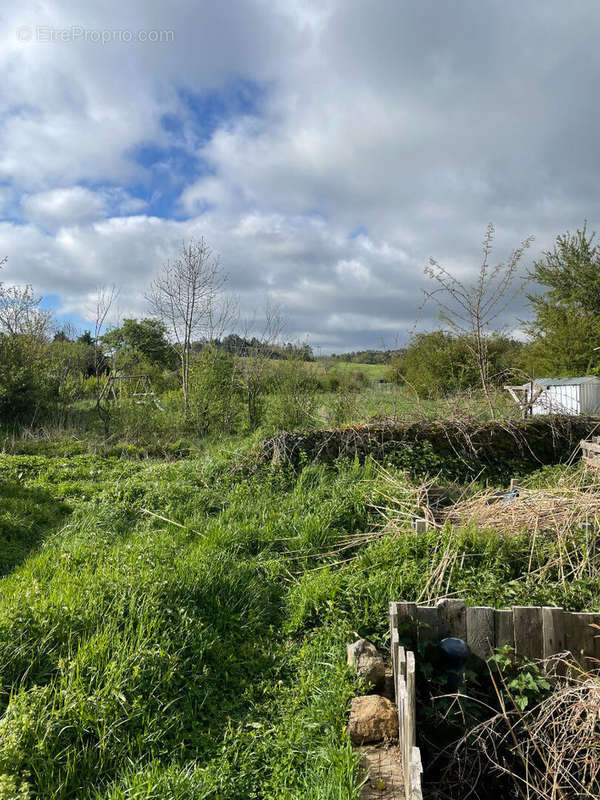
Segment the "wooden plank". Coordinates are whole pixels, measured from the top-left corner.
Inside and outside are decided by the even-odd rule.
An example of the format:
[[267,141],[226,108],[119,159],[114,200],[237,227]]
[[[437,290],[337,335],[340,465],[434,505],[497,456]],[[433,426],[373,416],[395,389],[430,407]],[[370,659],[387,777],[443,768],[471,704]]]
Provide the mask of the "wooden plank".
[[467,638],[466,640],[472,654],[477,658],[484,660],[488,659],[493,653],[495,637],[494,620],[494,609],[490,607],[468,606],[466,609],[466,620]]
[[399,645],[397,652],[397,673],[396,677],[400,676],[405,678],[406,672],[406,652],[404,646]]
[[417,606],[418,635],[418,639],[420,643],[439,641],[439,609],[435,606]]
[[400,645],[399,644],[398,631],[395,627],[392,631],[391,651],[392,671],[393,675],[396,676],[398,672],[398,653]]
[[406,724],[407,702],[407,692],[405,679],[399,676],[396,688],[396,697],[399,733],[399,747],[402,758],[402,762],[405,779],[407,774],[406,769],[407,762],[406,759]]
[[463,600],[450,598],[445,598],[438,601],[437,605],[439,612],[439,632],[441,638],[450,637],[457,637],[466,640],[466,607]]
[[395,628],[397,630],[398,613],[397,606],[398,604],[395,602],[389,602],[389,617],[390,639],[390,643],[392,640],[392,633]]
[[399,634],[400,642],[409,646],[416,642],[416,634],[417,604],[414,602],[399,602],[396,604],[397,612],[397,623]]
[[408,744],[411,750],[416,742],[416,733],[415,729],[416,709],[415,676],[415,657],[413,651],[407,652],[406,664],[407,664],[406,680],[407,694],[407,724]]
[[512,609],[499,609],[494,611],[494,624],[495,648],[500,648],[508,644],[513,650],[515,645],[514,634],[514,628],[513,613]]
[[591,612],[572,612],[564,615],[564,624],[566,635],[567,647],[583,669],[589,669],[594,667],[594,662],[590,660],[594,658],[596,644],[595,635],[599,632],[589,625],[598,622],[598,614]]
[[564,613],[562,608],[556,607],[542,607],[542,614],[543,642],[543,658],[547,659],[559,653],[563,652],[567,649],[566,644],[564,624]]
[[532,607],[514,606],[513,612],[515,643],[515,650],[518,657],[533,659],[541,659],[543,656],[543,642],[542,607]]
[[596,612],[592,614],[593,618],[589,624],[596,627],[591,627],[591,633],[593,640],[593,656],[597,659],[599,663],[595,664],[596,669],[600,668],[600,617],[600,613]]
[[422,774],[423,770],[420,749],[415,746],[412,750],[410,766],[409,785],[409,792],[406,796],[407,800],[423,800],[422,787]]

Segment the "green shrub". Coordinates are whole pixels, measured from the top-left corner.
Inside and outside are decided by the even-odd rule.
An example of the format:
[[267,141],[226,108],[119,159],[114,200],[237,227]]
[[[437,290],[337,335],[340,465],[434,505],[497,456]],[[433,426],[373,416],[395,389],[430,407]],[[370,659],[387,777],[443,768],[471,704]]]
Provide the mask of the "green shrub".
[[190,379],[190,402],[189,415],[198,433],[204,435],[211,433],[234,433],[239,429],[242,410],[242,391],[239,372],[234,356],[221,349],[206,347],[193,360]]
[[289,360],[280,362],[273,374],[271,392],[267,414],[266,423],[269,427],[279,430],[312,427],[315,423],[315,412],[317,400],[316,394],[318,383],[312,371],[302,362]]

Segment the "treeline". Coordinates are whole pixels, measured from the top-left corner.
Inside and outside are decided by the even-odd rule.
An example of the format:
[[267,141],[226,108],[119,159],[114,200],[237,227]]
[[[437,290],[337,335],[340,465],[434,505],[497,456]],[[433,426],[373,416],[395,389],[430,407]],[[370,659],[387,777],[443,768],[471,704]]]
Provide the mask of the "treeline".
[[281,359],[297,359],[304,361],[311,362],[315,360],[312,349],[306,342],[298,345],[289,342],[279,345],[275,343],[262,341],[256,337],[248,338],[232,333],[221,339],[217,338],[209,342],[205,340],[192,343],[192,349],[196,353],[207,347],[212,347],[242,357],[265,357],[276,360]]
[[343,353],[324,356],[319,356],[318,360],[335,361],[350,363],[365,364],[389,364],[395,358],[401,355],[405,352],[405,348],[396,349],[376,350],[373,349],[354,351]]

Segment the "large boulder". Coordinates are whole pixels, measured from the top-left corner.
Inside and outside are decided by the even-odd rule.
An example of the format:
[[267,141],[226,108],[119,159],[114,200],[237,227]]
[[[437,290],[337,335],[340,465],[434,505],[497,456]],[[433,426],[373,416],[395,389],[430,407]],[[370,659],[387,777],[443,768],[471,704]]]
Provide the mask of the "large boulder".
[[347,730],[353,744],[358,745],[369,744],[397,739],[399,730],[397,713],[395,705],[389,699],[376,695],[368,695],[357,697],[352,699]]
[[353,666],[358,676],[363,678],[375,689],[382,689],[385,683],[385,666],[383,658],[374,645],[366,639],[360,639],[348,646],[347,651],[347,662],[349,666]]

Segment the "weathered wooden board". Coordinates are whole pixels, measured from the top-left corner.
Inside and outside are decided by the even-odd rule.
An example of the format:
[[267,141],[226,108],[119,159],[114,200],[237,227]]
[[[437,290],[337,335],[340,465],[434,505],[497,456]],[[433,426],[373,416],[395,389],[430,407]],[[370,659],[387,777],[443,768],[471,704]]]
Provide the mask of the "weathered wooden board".
[[543,638],[542,607],[532,607],[514,606],[513,613],[515,644],[515,650],[518,657],[533,659],[539,659],[543,652]]
[[485,660],[493,654],[495,638],[494,613],[494,609],[490,607],[476,606],[467,606],[466,614],[467,643],[472,654],[477,658]]
[[595,634],[600,632],[591,626],[593,624],[598,624],[599,615],[595,613],[583,612],[569,614],[566,623],[566,636],[567,646],[573,656],[585,670],[595,667],[593,659],[596,646]]
[[439,610],[437,606],[417,606],[416,610],[418,624],[418,640],[422,643],[437,641],[440,639]]
[[409,651],[406,655],[406,676],[407,698],[408,707],[407,708],[407,741],[411,751],[416,742],[415,720],[416,716],[416,687],[415,682],[416,678],[415,657],[413,652]]
[[390,642],[392,639],[394,630],[397,630],[398,615],[397,608],[398,602],[389,602],[389,620],[390,638]]
[[513,613],[512,609],[496,609],[494,613],[495,639],[495,647],[498,648],[508,645],[514,649],[515,644],[514,637],[514,628]]
[[423,800],[422,787],[422,774],[423,770],[420,751],[419,747],[413,747],[411,757],[409,772],[409,792],[406,796],[406,800]]
[[399,634],[397,628],[393,628],[392,630],[391,647],[390,645],[391,652],[392,670],[395,676],[398,672],[399,666],[398,662],[400,645],[399,642]]
[[463,600],[451,598],[446,598],[438,601],[437,605],[439,612],[440,638],[451,637],[457,637],[466,640],[467,631],[466,626],[466,606]]
[[545,659],[567,650],[565,631],[565,616],[562,608],[554,607],[542,607],[543,644],[542,657]]
[[404,677],[406,676],[406,653],[405,648],[400,644],[397,651],[397,675]]
[[408,705],[406,682],[402,676],[398,676],[396,688],[396,697],[399,731],[399,745],[403,759],[403,767],[405,771],[405,777],[406,779],[407,751],[407,742],[406,721]]
[[[493,648],[499,648],[505,645],[513,647],[518,657],[541,660],[569,650],[585,669],[595,665],[590,659],[600,659],[600,612],[567,612],[558,607],[517,606],[512,609],[496,609],[480,606],[467,607],[462,599],[446,598],[437,602],[435,606],[419,606],[415,603],[390,603],[391,647],[393,664],[401,642],[410,647],[418,638],[419,643],[436,642],[448,636],[459,637],[466,641],[473,655],[483,659],[489,657]],[[398,664],[398,670],[405,669],[404,664]]]
[[417,604],[414,602],[396,602],[397,620],[397,625],[400,636],[400,640],[406,645],[411,645],[416,642],[416,629],[415,625],[417,618]]

